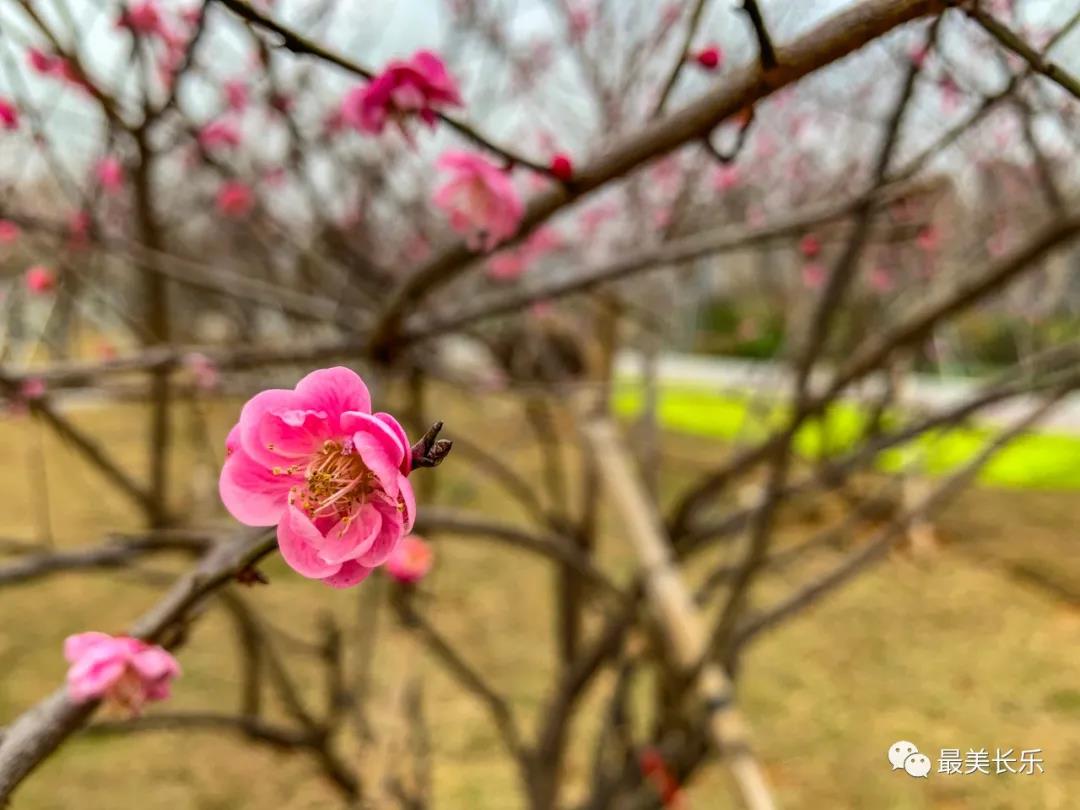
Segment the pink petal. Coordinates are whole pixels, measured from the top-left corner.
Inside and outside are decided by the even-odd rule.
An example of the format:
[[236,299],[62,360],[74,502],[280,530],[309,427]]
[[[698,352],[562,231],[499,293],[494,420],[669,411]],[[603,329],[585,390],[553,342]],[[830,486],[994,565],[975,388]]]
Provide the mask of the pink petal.
[[382,518],[380,529],[370,547],[361,555],[356,558],[362,565],[374,567],[385,562],[392,553],[404,534],[403,518],[395,503],[383,497],[375,496],[372,502],[381,514]]
[[314,371],[300,380],[295,389],[298,399],[302,404],[298,407],[325,412],[332,431],[337,432],[341,415],[346,412],[359,412],[367,414],[371,412],[370,394],[367,387],[359,375],[350,369],[340,366]]
[[261,436],[263,420],[273,413],[301,409],[296,393],[286,389],[268,389],[255,395],[242,408],[239,420],[240,432],[240,443],[243,449],[252,459],[268,468],[288,466],[292,461],[268,448]]
[[348,523],[344,519],[328,530],[319,546],[319,558],[328,564],[338,564],[351,560],[355,560],[369,550],[375,542],[380,531],[383,521],[382,514],[370,503],[365,503],[349,517]]
[[322,578],[322,581],[331,587],[338,588],[345,588],[353,586],[364,580],[370,574],[373,569],[359,564],[353,561],[348,561],[343,563],[339,571],[335,574],[331,576]]
[[64,642],[63,655],[68,662],[75,662],[84,655],[93,647],[112,640],[112,637],[104,633],[92,631],[68,636]]
[[276,455],[291,459],[305,459],[319,450],[327,439],[332,435],[327,414],[323,411],[295,409],[283,409],[269,412],[262,417],[258,431],[258,437],[261,444],[269,449]]
[[399,501],[403,506],[403,517],[404,523],[403,530],[406,534],[411,531],[415,522],[416,512],[416,506],[415,495],[410,482],[403,475],[398,481],[399,497]]
[[241,523],[251,526],[269,526],[278,523],[288,504],[288,495],[292,486],[303,484],[303,478],[299,475],[274,475],[272,471],[252,459],[240,448],[232,452],[225,461],[219,480],[219,494],[227,510]]
[[317,546],[324,542],[323,536],[303,512],[290,505],[278,526],[277,534],[279,549],[287,564],[303,576],[320,579],[334,575],[341,569],[341,564],[329,564],[320,559]]
[[405,451],[393,430],[384,422],[369,414],[350,413],[342,415],[342,429],[351,434],[353,446],[366,465],[377,477],[388,494],[396,496],[399,470],[404,461]]
[[134,669],[142,678],[152,681],[159,681],[163,679],[174,677],[180,674],[180,668],[175,658],[163,648],[156,646],[151,646],[133,656],[131,662]]
[[406,432],[399,422],[390,414],[383,412],[374,413],[374,417],[385,423],[395,435],[403,448],[403,459],[400,466],[400,471],[407,476],[411,468],[411,447]]

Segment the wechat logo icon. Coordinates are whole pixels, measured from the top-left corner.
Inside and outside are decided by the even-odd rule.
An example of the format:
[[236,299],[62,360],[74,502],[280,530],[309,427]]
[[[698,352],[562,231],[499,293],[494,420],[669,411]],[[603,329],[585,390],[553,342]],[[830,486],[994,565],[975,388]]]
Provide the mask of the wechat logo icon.
[[888,748],[888,758],[893,770],[901,769],[911,776],[918,778],[926,778],[931,770],[931,760],[927,755],[920,753],[914,743],[902,740],[894,743]]

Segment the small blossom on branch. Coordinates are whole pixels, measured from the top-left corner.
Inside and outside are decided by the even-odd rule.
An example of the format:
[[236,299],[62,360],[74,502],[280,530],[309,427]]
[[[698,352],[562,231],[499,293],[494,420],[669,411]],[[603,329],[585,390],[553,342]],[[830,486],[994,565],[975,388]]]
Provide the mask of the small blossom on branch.
[[694,53],[691,58],[701,67],[709,71],[714,71],[722,68],[724,61],[724,51],[718,46],[714,45],[710,45]]
[[17,107],[10,101],[0,96],[0,128],[9,131],[13,131],[17,129],[19,125],[19,113]]
[[56,286],[56,278],[54,272],[49,268],[43,265],[36,265],[31,267],[26,271],[24,279],[27,290],[34,295],[43,295],[53,291]]
[[139,714],[146,703],[169,698],[171,681],[180,674],[180,668],[175,658],[160,646],[152,646],[134,638],[123,636],[115,637],[99,632],[85,632],[66,638],[64,645],[64,656],[71,664],[67,676],[68,693],[74,702],[103,699],[135,715]]
[[448,151],[441,156],[437,164],[439,168],[453,173],[453,177],[434,192],[433,202],[448,214],[451,228],[466,236],[470,247],[475,250],[490,250],[516,233],[524,213],[524,206],[507,171],[493,164],[481,156],[473,153],[458,151]]
[[99,161],[95,168],[95,175],[103,190],[108,193],[116,193],[122,189],[124,182],[124,172],[123,167],[119,159],[113,156],[106,156]]
[[0,219],[0,246],[7,246],[15,243],[21,234],[21,230],[17,224],[8,220]]
[[412,452],[403,427],[388,413],[372,413],[369,391],[358,374],[344,367],[316,370],[301,380],[294,389],[270,389],[254,396],[242,409],[239,421],[226,438],[227,457],[220,477],[219,492],[228,511],[243,524],[255,526],[277,525],[278,546],[287,564],[302,575],[342,589],[359,583],[376,567],[385,563],[401,540],[412,528],[416,510],[414,493],[407,477],[412,468]]
[[387,123],[393,122],[407,136],[406,124],[411,117],[418,117],[431,128],[437,120],[437,112],[443,108],[463,105],[459,89],[440,58],[430,51],[422,50],[413,55],[410,59],[391,62],[384,71],[367,84],[353,89],[346,95],[342,105],[342,113],[344,121],[362,133],[381,134]]
[[417,535],[408,535],[402,539],[386,562],[385,570],[390,577],[403,584],[414,585],[425,577],[432,567],[434,556],[431,546]]
[[241,218],[249,214],[254,206],[254,196],[250,188],[244,182],[231,180],[222,183],[218,190],[216,197],[216,205],[219,211],[224,215],[231,218]]

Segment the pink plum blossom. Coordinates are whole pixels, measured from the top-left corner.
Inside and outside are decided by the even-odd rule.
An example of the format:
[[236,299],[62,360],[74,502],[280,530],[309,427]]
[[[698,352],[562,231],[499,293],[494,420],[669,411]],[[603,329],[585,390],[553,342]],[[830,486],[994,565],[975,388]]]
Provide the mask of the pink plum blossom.
[[34,72],[43,75],[50,75],[55,73],[59,70],[63,60],[54,55],[47,54],[39,49],[33,47],[28,49],[27,54],[27,60],[30,67]]
[[122,189],[124,181],[124,169],[119,159],[113,156],[106,156],[99,161],[95,168],[95,175],[102,188],[109,193],[115,193]]
[[219,119],[205,124],[199,132],[198,139],[203,148],[209,150],[228,148],[235,148],[241,145],[242,141],[241,133],[233,122],[223,119]]
[[254,526],[277,525],[278,544],[283,558],[297,573],[339,588],[355,585],[388,559],[401,540],[411,530],[416,510],[414,494],[407,477],[411,467],[411,449],[404,430],[391,414],[371,412],[370,395],[362,379],[348,368],[338,367],[312,371],[292,389],[269,389],[248,400],[226,441],[227,456],[219,481],[220,496],[229,512],[242,523]]
[[19,113],[17,108],[12,102],[0,96],[0,128],[8,131],[12,131],[17,129],[19,125]]
[[241,112],[245,110],[248,104],[249,94],[247,85],[243,80],[237,79],[225,81],[223,88],[224,95],[227,108],[233,112]]
[[134,33],[151,36],[156,35],[168,40],[169,35],[156,2],[152,0],[143,0],[131,4],[122,12],[118,23],[119,27],[126,28]]
[[42,295],[50,292],[55,289],[56,283],[56,278],[54,272],[49,268],[42,265],[36,265],[29,268],[25,274],[24,279],[27,290],[32,294],[37,295]]
[[71,665],[67,674],[67,688],[70,699],[78,703],[99,699],[114,703],[133,714],[138,715],[146,703],[169,698],[171,681],[180,674],[180,668],[175,658],[163,648],[126,636],[115,637],[99,632],[85,632],[67,637],[64,643],[64,656]]
[[529,266],[544,255],[561,247],[562,240],[558,232],[548,227],[542,227],[534,231],[519,247],[501,251],[490,258],[487,263],[488,276],[497,280],[511,280],[517,278],[527,270]]
[[465,235],[472,249],[490,250],[516,233],[524,213],[524,206],[508,173],[477,154],[460,151],[448,151],[441,156],[437,164],[439,168],[453,173],[453,177],[434,192],[433,202],[448,214],[451,227],[456,231]]
[[20,236],[21,230],[17,224],[8,220],[0,219],[0,245],[6,246],[15,243]]
[[386,561],[385,569],[387,574],[400,583],[411,585],[416,583],[425,577],[432,567],[434,555],[431,546],[417,535],[408,535],[402,539]]
[[249,186],[240,181],[230,180],[222,183],[218,190],[215,201],[218,209],[223,215],[232,218],[241,218],[249,214],[254,206],[254,196]]
[[367,85],[354,88],[343,99],[342,112],[345,122],[362,132],[380,134],[388,122],[394,122],[405,133],[405,120],[416,115],[430,127],[437,121],[437,111],[446,106],[461,106],[462,100],[457,85],[438,56],[430,51],[420,50],[409,59],[393,61]]
[[819,239],[813,234],[806,234],[801,239],[799,243],[799,251],[806,259],[812,259],[818,256],[821,251],[821,244]]

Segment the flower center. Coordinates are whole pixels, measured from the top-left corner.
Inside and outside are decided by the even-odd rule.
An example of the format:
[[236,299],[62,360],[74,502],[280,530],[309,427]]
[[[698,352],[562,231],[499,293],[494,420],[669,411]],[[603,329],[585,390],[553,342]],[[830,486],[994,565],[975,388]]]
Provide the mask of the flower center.
[[313,456],[305,471],[306,486],[302,490],[291,493],[299,507],[313,519],[349,513],[356,502],[364,500],[372,474],[353,447],[351,441],[347,439],[342,442],[329,440],[325,442],[321,451]]

